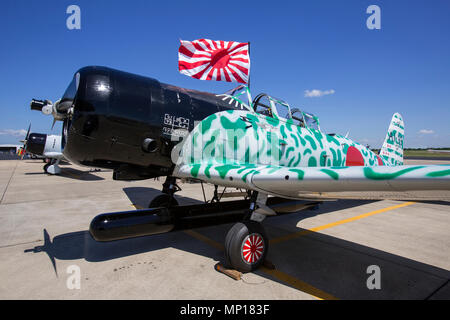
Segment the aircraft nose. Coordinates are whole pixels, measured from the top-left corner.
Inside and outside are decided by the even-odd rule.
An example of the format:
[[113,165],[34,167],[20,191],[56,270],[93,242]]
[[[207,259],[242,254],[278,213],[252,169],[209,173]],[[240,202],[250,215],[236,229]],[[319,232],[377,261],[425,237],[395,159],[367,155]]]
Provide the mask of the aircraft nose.
[[43,154],[47,136],[46,134],[32,133],[31,133],[28,138],[26,150],[27,152],[38,155],[42,155]]

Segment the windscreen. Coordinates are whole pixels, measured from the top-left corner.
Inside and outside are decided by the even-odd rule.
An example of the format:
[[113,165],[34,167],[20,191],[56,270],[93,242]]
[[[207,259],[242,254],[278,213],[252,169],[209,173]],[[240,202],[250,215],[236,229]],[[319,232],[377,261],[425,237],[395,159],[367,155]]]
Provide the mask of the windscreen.
[[311,114],[307,113],[303,113],[305,121],[306,121],[306,126],[311,129],[319,130],[319,127],[318,118]]
[[278,99],[273,98],[271,99],[276,109],[278,116],[282,118],[287,119],[291,118],[291,116],[288,104]]

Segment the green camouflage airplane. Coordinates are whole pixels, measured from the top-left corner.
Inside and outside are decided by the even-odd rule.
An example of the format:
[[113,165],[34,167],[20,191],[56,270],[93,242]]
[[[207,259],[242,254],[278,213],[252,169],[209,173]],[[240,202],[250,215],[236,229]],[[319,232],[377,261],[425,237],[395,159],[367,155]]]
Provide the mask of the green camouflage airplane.
[[[236,104],[237,109],[212,114],[199,123],[174,150],[172,159],[176,165],[174,173],[174,177],[193,178],[217,185],[241,188],[256,191],[258,195],[250,220],[254,222],[262,222],[267,215],[275,215],[274,211],[265,205],[268,195],[294,199],[303,199],[326,192],[366,191],[450,190],[450,165],[403,165],[404,121],[399,113],[394,114],[379,155],[347,137],[336,134],[326,134],[320,130],[319,119],[312,114],[291,108],[287,103],[264,94],[258,96],[248,105],[238,98],[246,92],[251,100],[248,88],[241,87],[241,94],[221,95],[232,104]],[[234,239],[242,228],[237,227],[230,230],[226,242],[227,258],[234,267],[241,270],[250,270],[260,264],[266,252],[267,240],[261,227],[247,223],[247,237],[233,246]]]
[[[299,208],[318,205],[319,200],[342,197],[335,193],[381,193],[380,199],[388,197],[390,193],[412,190],[450,190],[450,165],[403,165],[404,122],[400,114],[394,114],[379,155],[345,136],[323,133],[317,116],[291,107],[288,103],[262,93],[252,99],[249,88],[243,85],[221,95],[180,88],[147,78],[104,67],[91,66],[80,69],[75,75],[62,98],[53,104],[47,100],[32,100],[30,107],[64,122],[61,148],[65,157],[75,163],[91,166],[114,168],[113,178],[117,180],[131,180],[167,176],[161,194],[152,199],[147,209],[99,214],[92,220],[89,231],[96,241],[111,241],[203,226],[240,221],[231,228],[225,240],[225,255],[229,265],[241,271],[249,271],[258,267],[264,260],[269,243],[261,223],[266,217],[278,214],[298,212]],[[245,200],[220,202],[216,191],[212,200],[201,204],[179,205],[173,195],[180,190],[176,183],[176,178],[192,178],[219,186],[242,188],[247,191]]]

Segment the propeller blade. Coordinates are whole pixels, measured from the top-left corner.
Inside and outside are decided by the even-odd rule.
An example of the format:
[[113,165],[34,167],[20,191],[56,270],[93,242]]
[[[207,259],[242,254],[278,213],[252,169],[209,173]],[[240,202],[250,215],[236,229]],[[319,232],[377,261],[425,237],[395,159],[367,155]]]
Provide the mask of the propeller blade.
[[31,127],[31,122],[29,125],[25,139],[25,141],[27,141],[29,136]]
[[26,137],[25,137],[21,156],[21,159],[22,161],[26,153],[28,141],[30,133],[31,125],[31,124],[30,122],[27,132]]

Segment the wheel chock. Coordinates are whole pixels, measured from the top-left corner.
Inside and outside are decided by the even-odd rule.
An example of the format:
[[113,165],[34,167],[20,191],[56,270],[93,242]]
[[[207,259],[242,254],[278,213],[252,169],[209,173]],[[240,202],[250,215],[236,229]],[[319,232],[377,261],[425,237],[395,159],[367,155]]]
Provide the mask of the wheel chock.
[[214,266],[215,270],[228,276],[234,279],[235,280],[241,280],[242,273],[238,271],[233,269],[229,269],[225,268],[222,264],[218,263]]

